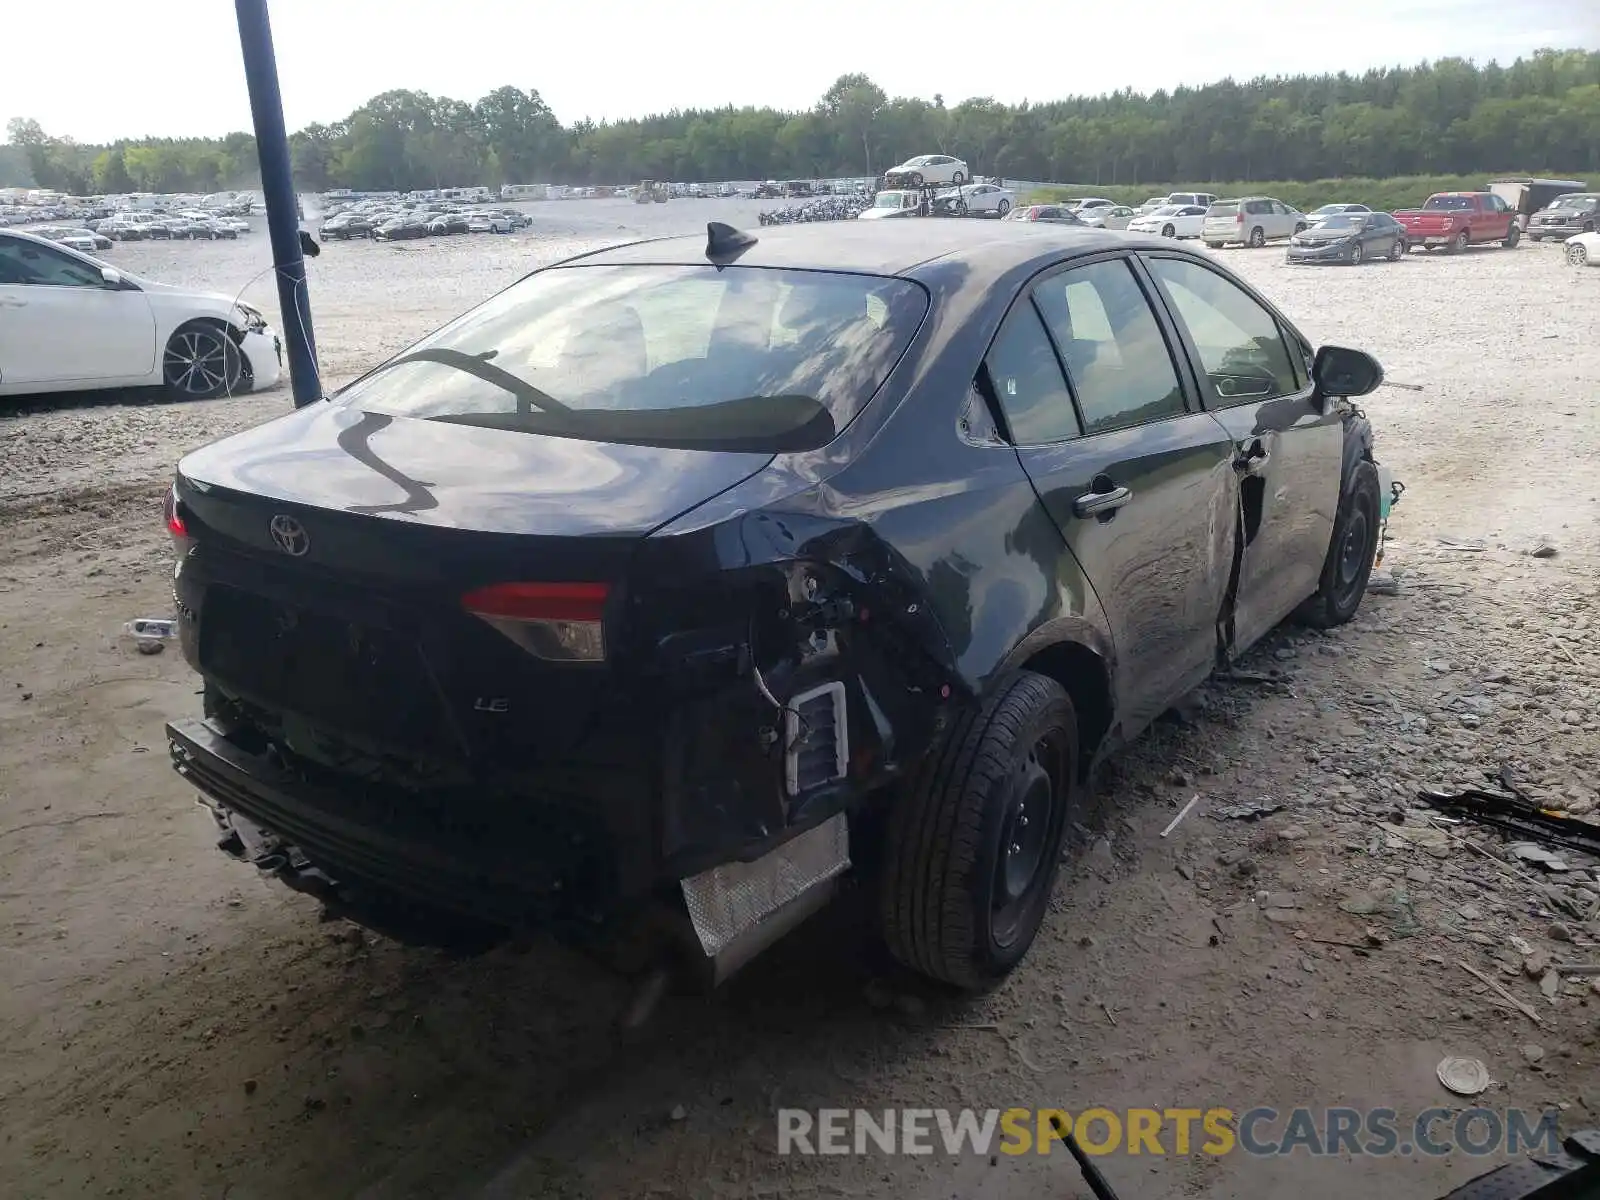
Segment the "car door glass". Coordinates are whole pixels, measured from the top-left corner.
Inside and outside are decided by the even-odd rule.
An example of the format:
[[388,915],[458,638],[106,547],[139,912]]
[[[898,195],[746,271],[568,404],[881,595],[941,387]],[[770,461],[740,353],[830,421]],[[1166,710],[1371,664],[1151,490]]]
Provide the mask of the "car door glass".
[[86,263],[29,241],[13,238],[0,239],[0,256],[6,260],[6,274],[17,282],[47,286],[104,287],[104,281],[97,269]]
[[985,368],[1015,444],[1041,444],[1071,439],[1079,434],[1078,420],[1060,366],[1035,306],[1025,299],[1013,307],[985,359]]
[[1301,387],[1276,318],[1249,295],[1222,276],[1198,264],[1178,259],[1156,258],[1148,262],[1197,348],[1203,370],[1208,403],[1224,407],[1294,393]]
[[1178,376],[1153,311],[1126,261],[1114,259],[1071,270],[1042,281],[1035,290],[1035,300],[1060,351],[1081,410],[1085,434],[1105,432],[1183,413],[1184,405]]

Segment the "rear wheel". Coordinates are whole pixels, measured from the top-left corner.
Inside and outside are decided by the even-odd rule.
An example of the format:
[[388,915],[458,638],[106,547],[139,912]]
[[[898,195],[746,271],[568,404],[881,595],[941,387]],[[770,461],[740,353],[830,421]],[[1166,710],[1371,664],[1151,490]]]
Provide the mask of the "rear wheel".
[[1248,238],[1248,245],[1252,248],[1261,248],[1265,243],[1265,239],[1264,230],[1260,227],[1255,227],[1251,229]]
[[1577,267],[1586,266],[1588,262],[1588,253],[1586,247],[1580,243],[1571,243],[1566,248],[1566,260],[1568,264]]
[[163,355],[163,379],[169,394],[176,400],[196,400],[217,398],[237,391],[243,371],[241,351],[226,331],[213,324],[197,323],[181,327],[169,340]]
[[1377,468],[1371,461],[1363,460],[1358,463],[1341,500],[1329,549],[1317,592],[1300,606],[1295,615],[1302,623],[1318,628],[1329,628],[1349,622],[1359,608],[1375,559],[1379,534],[1380,495]]
[[1453,253],[1463,253],[1470,247],[1470,233],[1466,230],[1460,231],[1451,244],[1451,249]]
[[899,792],[890,815],[880,906],[881,931],[892,954],[908,967],[933,978],[975,991],[997,983],[1021,961],[1044,920],[1061,854],[1078,754],[1075,713],[1064,688],[1048,677],[1023,670],[1002,685],[978,711],[960,718]]
[[912,172],[909,177],[910,184],[914,187],[921,187],[924,181],[921,172]]
[[1506,237],[1501,244],[1503,248],[1512,249],[1516,248],[1520,240],[1522,231],[1519,225],[1514,220],[1509,229]]
[[1404,257],[1407,252],[1407,246],[1405,238],[1396,238],[1392,244],[1387,257],[1392,261],[1399,261]]
[[963,172],[958,171],[953,173],[952,178],[952,184],[956,186],[962,186],[966,181],[966,177]]
[[1173,239],[1176,235],[1174,226],[1170,224],[1165,224],[1161,231],[1161,236]]
[[1000,218],[1005,218],[1012,208],[1009,200],[1001,199],[997,206],[997,211]]

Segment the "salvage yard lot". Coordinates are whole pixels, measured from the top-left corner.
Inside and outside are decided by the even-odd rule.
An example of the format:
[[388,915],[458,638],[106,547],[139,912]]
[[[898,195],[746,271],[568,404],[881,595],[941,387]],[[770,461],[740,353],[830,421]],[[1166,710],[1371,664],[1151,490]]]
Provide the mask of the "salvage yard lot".
[[[131,617],[168,615],[170,567],[158,496],[181,452],[287,409],[288,391],[183,406],[74,399],[0,415],[0,1088],[0,1176],[15,1195],[302,1196],[1062,1196],[1084,1191],[1067,1157],[779,1158],[779,1107],[1124,1107],[1462,1106],[1433,1077],[1446,1054],[1482,1058],[1495,1082],[1480,1101],[1490,1108],[1560,1106],[1564,1129],[1600,1125],[1600,993],[1578,978],[1541,991],[1521,944],[1559,960],[1600,960],[1600,931],[1555,908],[1529,867],[1503,868],[1459,841],[1499,844],[1482,829],[1428,830],[1410,803],[1422,785],[1458,790],[1507,764],[1551,801],[1595,812],[1600,662],[1593,623],[1600,547],[1597,386],[1600,273],[1568,270],[1556,245],[1343,268],[1287,268],[1281,247],[1218,253],[1321,340],[1369,349],[1408,390],[1383,389],[1368,400],[1381,458],[1406,485],[1387,562],[1401,576],[1398,596],[1370,596],[1354,624],[1327,635],[1281,630],[1244,665],[1283,676],[1276,685],[1211,684],[1116,763],[1101,782],[1033,954],[998,993],[960,1003],[890,971],[857,936],[847,901],[710,997],[672,997],[640,1040],[621,1041],[610,1028],[626,988],[588,963],[540,943],[464,960],[403,948],[318,916],[317,906],[226,860],[166,759],[161,721],[198,710],[197,681],[174,652],[146,658],[117,635]],[[339,384],[534,266],[606,242],[725,220],[754,227],[756,205],[717,199],[646,207],[602,200],[533,206],[534,228],[506,237],[330,246],[309,268],[325,380]],[[1125,1196],[1258,1194],[1435,1196],[1484,1168],[1466,1156],[1334,1159],[1181,1156],[1112,1156],[1100,1164]],[[232,243],[121,245],[111,261],[162,281],[235,292],[274,312],[263,232]],[[1255,823],[1221,818],[1223,806],[1268,800],[1285,807]],[[1457,964],[1491,976],[1539,1016],[1538,1027]],[[1158,834],[1194,794],[1202,801],[1167,839]],[[1565,893],[1578,906],[1600,896],[1592,877]],[[1554,557],[1522,554],[1544,535]]]

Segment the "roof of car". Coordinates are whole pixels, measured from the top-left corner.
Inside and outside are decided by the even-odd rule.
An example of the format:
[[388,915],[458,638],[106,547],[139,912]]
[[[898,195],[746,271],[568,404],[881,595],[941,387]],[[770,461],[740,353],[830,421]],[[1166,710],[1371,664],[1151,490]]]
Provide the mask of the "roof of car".
[[[962,259],[982,264],[987,275],[1036,259],[1060,259],[1063,250],[1085,253],[1140,244],[1170,248],[1170,242],[1151,240],[1143,243],[1122,233],[1083,227],[1034,227],[1034,223],[928,218],[919,220],[820,223],[767,227],[752,232],[757,241],[736,258],[739,266],[823,269],[900,276],[934,260]],[[706,263],[706,234],[634,242],[579,257],[585,264]]]

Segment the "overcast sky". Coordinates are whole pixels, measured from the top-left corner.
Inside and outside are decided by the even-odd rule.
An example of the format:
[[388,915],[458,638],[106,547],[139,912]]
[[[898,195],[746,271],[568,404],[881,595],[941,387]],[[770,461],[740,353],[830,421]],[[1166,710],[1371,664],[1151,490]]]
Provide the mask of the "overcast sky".
[[[741,104],[808,108],[842,72],[865,71],[891,95],[1039,101],[1130,87],[1140,91],[1258,75],[1362,69],[1452,55],[1505,62],[1541,46],[1600,48],[1600,0],[1339,0],[1309,5],[1204,4],[1189,0],[754,0],[284,0],[269,0],[288,127],[340,119],[377,92],[405,87],[470,101],[503,84],[537,89],[563,122],[633,116],[670,109]],[[73,0],[69,5],[1,4],[0,37],[9,49],[0,77],[0,130],[11,116],[33,116],[51,133],[91,142],[146,135],[215,135],[251,126],[234,13],[228,0],[164,0],[151,6],[116,0]]]

